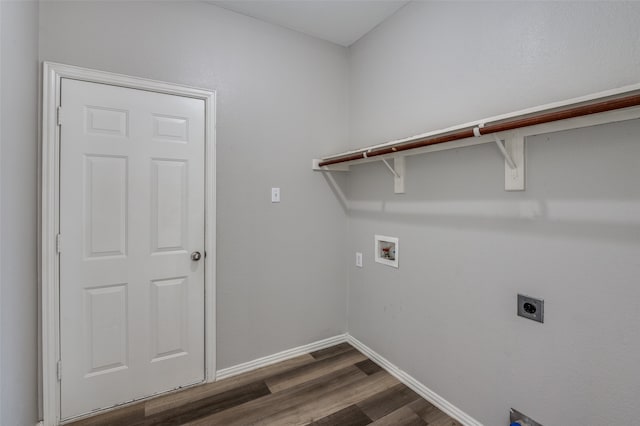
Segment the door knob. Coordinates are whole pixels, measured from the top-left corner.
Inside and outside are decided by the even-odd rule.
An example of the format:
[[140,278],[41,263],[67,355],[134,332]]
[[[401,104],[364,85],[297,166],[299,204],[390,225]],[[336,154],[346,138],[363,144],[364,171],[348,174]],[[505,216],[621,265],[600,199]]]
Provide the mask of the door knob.
[[197,251],[196,251],[191,254],[191,260],[195,261],[199,261],[201,258],[201,253]]

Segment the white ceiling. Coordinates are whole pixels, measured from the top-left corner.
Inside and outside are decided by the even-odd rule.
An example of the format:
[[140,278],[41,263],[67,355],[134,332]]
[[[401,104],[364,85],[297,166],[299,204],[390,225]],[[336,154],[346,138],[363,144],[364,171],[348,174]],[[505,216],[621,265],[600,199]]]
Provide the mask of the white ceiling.
[[410,1],[404,0],[209,0],[211,4],[268,22],[275,24],[344,46],[348,46],[352,44]]

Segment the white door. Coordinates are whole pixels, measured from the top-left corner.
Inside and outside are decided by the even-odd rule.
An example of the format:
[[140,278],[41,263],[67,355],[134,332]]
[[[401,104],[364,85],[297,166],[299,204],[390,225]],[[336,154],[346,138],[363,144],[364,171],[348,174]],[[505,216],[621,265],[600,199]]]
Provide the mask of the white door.
[[204,380],[204,236],[205,108],[202,100],[63,78],[61,88],[60,203],[60,304],[61,418],[65,419]]

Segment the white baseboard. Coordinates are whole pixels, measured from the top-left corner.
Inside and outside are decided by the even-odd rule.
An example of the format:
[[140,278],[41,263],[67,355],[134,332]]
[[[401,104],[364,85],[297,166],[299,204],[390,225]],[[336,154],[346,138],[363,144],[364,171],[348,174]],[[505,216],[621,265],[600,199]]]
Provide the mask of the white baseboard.
[[378,364],[391,374],[426,400],[431,403],[451,417],[466,426],[482,426],[482,424],[455,406],[414,378],[402,370],[349,334],[347,334],[346,341],[372,360]]
[[351,335],[346,333],[287,350],[251,361],[216,371],[216,380],[224,379],[296,357],[305,354],[345,342],[349,343],[400,381],[448,415],[466,426],[483,426],[483,425],[414,378],[396,366]]
[[323,349],[347,341],[347,334],[341,334],[305,345],[297,347],[241,364],[219,370],[216,373],[216,380],[220,380],[260,368],[318,350]]

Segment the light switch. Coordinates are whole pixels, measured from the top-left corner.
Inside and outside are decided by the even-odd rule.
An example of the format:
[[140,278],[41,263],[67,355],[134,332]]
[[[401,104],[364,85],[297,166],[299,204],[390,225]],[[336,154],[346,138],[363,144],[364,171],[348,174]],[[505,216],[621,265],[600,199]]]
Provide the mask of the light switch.
[[280,201],[280,188],[271,188],[271,202],[274,203],[279,203]]
[[358,252],[356,252],[356,266],[362,268],[363,266],[363,262],[362,253]]

